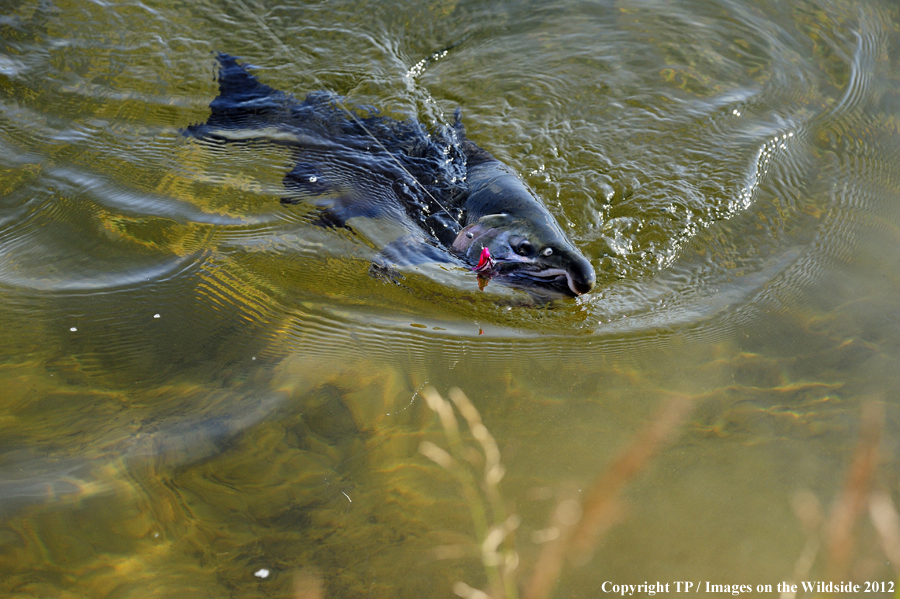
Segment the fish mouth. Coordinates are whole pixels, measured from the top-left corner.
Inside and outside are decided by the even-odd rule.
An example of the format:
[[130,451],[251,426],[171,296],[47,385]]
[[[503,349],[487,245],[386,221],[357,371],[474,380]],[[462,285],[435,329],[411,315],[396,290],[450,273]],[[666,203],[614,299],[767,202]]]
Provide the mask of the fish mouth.
[[519,287],[539,287],[556,291],[562,295],[570,297],[577,297],[591,290],[593,286],[593,280],[583,282],[577,279],[570,271],[559,268],[550,268],[538,271],[519,269],[506,271],[501,268],[498,273],[500,277]]
[[561,257],[554,257],[555,266],[550,266],[539,257],[529,257],[517,255],[510,247],[501,247],[508,243],[507,238],[502,236],[503,244],[498,244],[497,229],[476,223],[461,229],[450,250],[471,263],[475,261],[474,251],[500,246],[496,253],[491,252],[490,257],[495,261],[490,268],[479,272],[482,276],[496,277],[510,285],[528,290],[540,289],[549,291],[563,297],[576,297],[591,291],[596,281],[595,271],[589,261],[575,251],[564,251]]

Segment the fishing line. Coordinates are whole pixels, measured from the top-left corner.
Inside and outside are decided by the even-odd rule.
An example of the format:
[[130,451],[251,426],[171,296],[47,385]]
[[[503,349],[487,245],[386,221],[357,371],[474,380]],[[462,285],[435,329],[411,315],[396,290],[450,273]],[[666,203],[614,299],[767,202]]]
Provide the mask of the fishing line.
[[[451,212],[414,176],[406,169],[396,156],[387,149],[381,142],[352,111],[348,109],[341,98],[337,95],[337,104],[351,119],[359,127],[404,171],[421,189],[437,205],[461,228],[464,227]],[[289,57],[293,57],[294,53],[265,22],[260,15],[252,11],[243,0],[235,0],[236,4],[244,11],[245,15],[255,21],[281,49]],[[315,81],[316,85],[324,89],[325,87],[315,73],[309,73]],[[299,67],[295,60],[294,64]]]

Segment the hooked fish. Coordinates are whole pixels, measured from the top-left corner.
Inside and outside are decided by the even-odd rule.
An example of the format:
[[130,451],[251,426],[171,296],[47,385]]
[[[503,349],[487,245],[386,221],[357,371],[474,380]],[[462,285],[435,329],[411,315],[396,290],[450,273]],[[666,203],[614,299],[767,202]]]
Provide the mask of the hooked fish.
[[[429,263],[464,264],[477,269],[480,281],[487,278],[542,295],[577,296],[591,291],[596,279],[592,265],[567,237],[539,198],[513,170],[467,138],[457,110],[455,124],[428,130],[413,118],[400,122],[370,109],[362,117],[344,107],[341,97],[327,91],[312,92],[301,102],[260,82],[230,54],[219,55],[219,95],[210,103],[211,115],[206,122],[186,127],[184,134],[212,142],[267,142],[290,147],[297,162],[284,178],[285,204],[307,203],[315,208],[312,222],[323,226],[352,228],[381,250],[375,262],[383,268]],[[481,262],[485,249],[491,261],[487,267]]]

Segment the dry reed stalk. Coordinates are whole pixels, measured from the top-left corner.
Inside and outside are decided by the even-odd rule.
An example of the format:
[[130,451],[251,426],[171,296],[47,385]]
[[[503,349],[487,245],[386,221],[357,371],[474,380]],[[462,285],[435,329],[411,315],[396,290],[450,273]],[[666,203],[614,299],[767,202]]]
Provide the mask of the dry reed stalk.
[[832,510],[829,518],[825,525],[825,546],[827,553],[827,571],[833,580],[843,580],[847,573],[855,546],[856,538],[856,524],[865,512],[869,504],[869,498],[879,459],[879,451],[884,419],[884,408],[880,401],[870,400],[863,405],[859,435],[852,461],[847,473],[842,491]]
[[524,598],[529,599],[546,599],[550,596],[558,580],[566,557],[579,562],[586,561],[607,532],[620,516],[619,496],[624,487],[645,469],[655,454],[681,427],[693,405],[693,399],[687,395],[672,394],[650,422],[639,432],[631,443],[596,480],[589,490],[580,506],[570,500],[561,502],[556,508],[553,519],[559,533],[556,539],[545,544],[534,567]]

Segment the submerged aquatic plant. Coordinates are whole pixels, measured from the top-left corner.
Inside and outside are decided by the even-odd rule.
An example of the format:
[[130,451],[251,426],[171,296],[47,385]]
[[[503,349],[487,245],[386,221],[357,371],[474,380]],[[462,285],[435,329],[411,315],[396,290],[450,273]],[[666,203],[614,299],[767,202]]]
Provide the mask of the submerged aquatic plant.
[[[519,599],[518,572],[519,558],[514,546],[514,533],[519,523],[518,516],[507,514],[498,486],[504,473],[497,443],[483,423],[477,410],[461,390],[454,388],[449,393],[452,404],[444,399],[432,387],[422,391],[428,406],[438,414],[450,451],[424,440],[419,447],[421,453],[454,475],[459,482],[469,505],[489,586],[489,593],[459,582],[454,585],[454,592],[465,599]],[[690,396],[672,394],[656,414],[591,485],[582,501],[567,497],[558,502],[552,513],[550,525],[540,535],[546,541],[529,576],[524,591],[525,599],[546,599],[550,597],[560,576],[566,559],[577,564],[584,563],[621,515],[619,496],[626,485],[647,468],[657,451],[680,430],[694,403]],[[482,451],[472,455],[474,448],[463,440],[453,406],[463,417]],[[483,458],[483,472],[477,471]]]
[[[429,441],[423,441],[419,447],[420,452],[455,476],[463,489],[470,509],[490,590],[488,594],[459,581],[454,586],[454,592],[461,597],[475,599],[498,598],[517,599],[516,571],[519,559],[513,543],[513,534],[520,522],[517,516],[507,514],[499,489],[499,484],[505,473],[496,441],[482,422],[478,411],[461,390],[454,388],[448,393],[454,405],[442,398],[433,387],[428,387],[423,392],[427,405],[438,414],[448,444],[449,452]],[[473,437],[480,446],[484,469],[480,472],[476,471],[478,459],[472,455],[473,448],[463,440],[453,405],[466,422]]]
[[620,495],[628,484],[647,469],[657,452],[681,430],[684,422],[694,405],[694,398],[681,394],[670,394],[655,414],[621,451],[605,470],[597,476],[580,503],[573,499],[566,499],[558,503],[552,516],[551,528],[554,532],[554,539],[544,545],[527,583],[525,599],[546,599],[551,596],[567,559],[577,565],[584,564],[612,527],[619,521],[624,511],[621,504]]
[[[852,571],[855,559],[859,557],[856,551],[864,517],[868,513],[883,555],[892,566],[896,575],[900,577],[900,516],[889,494],[876,486],[876,476],[881,456],[880,446],[884,430],[885,414],[883,400],[871,399],[863,403],[857,442],[851,460],[845,474],[843,487],[838,494],[830,511],[826,514],[819,499],[809,490],[800,490],[793,499],[793,507],[806,536],[806,541],[794,566],[793,579],[795,584],[807,579],[816,562],[823,562],[826,579],[837,581],[853,578]],[[781,592],[781,599],[795,599],[797,591]],[[879,592],[876,584],[868,587],[871,592]]]

